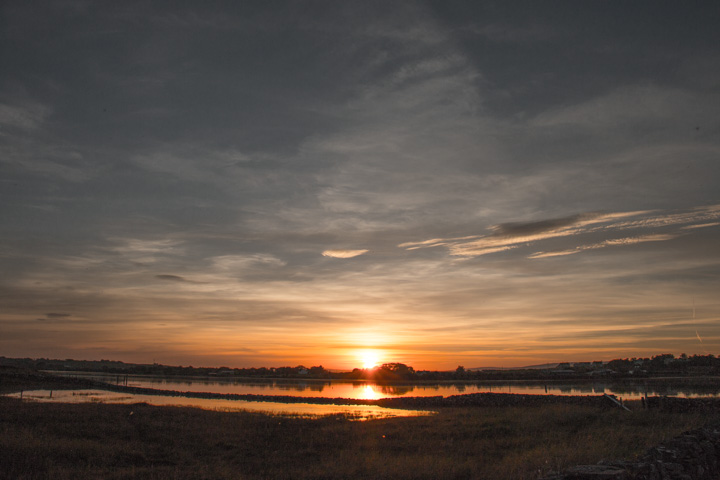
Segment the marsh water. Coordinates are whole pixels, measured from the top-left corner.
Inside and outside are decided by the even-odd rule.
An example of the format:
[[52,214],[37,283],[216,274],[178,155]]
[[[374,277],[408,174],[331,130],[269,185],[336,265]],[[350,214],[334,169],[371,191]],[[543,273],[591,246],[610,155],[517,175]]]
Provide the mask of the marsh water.
[[241,394],[363,399],[371,400],[383,398],[437,396],[446,396],[486,392],[524,394],[577,395],[614,395],[627,399],[639,399],[644,396],[679,396],[683,397],[720,396],[720,378],[709,377],[695,378],[655,378],[635,380],[607,381],[549,382],[545,383],[533,381],[499,382],[378,383],[359,381],[301,379],[236,379],[232,378],[131,376],[75,372],[53,372],[54,374],[99,380],[110,383],[163,390]]
[[[207,392],[229,394],[243,394],[361,399],[370,400],[383,398],[445,396],[485,392],[544,395],[596,395],[609,394],[628,400],[639,399],[645,396],[679,396],[683,397],[720,396],[720,378],[677,378],[612,381],[594,381],[557,383],[526,382],[430,383],[400,383],[384,384],[354,381],[301,379],[276,379],[192,378],[136,376],[75,372],[52,372],[59,375],[92,379],[122,385],[185,392]],[[282,403],[208,399],[120,393],[101,390],[38,390],[23,393],[23,398],[36,401],[126,403],[145,402],[156,405],[179,405],[222,410],[247,410],[310,416],[344,414],[360,419],[415,415],[430,413],[411,410],[392,409],[369,405],[331,405],[303,403]]]
[[37,402],[78,403],[114,403],[127,404],[144,402],[152,405],[167,406],[187,406],[211,410],[228,411],[252,411],[270,413],[279,415],[311,417],[339,414],[347,416],[352,419],[363,420],[404,416],[416,416],[432,414],[434,412],[385,408],[373,405],[332,405],[297,403],[255,402],[236,400],[173,397],[157,395],[130,394],[113,392],[102,390],[83,390],[36,390],[14,393],[7,396]]

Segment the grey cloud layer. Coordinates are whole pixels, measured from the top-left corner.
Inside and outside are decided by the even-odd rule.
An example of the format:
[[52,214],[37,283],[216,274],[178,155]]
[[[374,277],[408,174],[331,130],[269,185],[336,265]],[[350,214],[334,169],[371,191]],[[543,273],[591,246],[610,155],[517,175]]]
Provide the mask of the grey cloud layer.
[[[709,293],[718,283],[720,151],[720,63],[717,9],[705,5],[684,9],[685,22],[672,7],[650,3],[604,2],[602,6],[564,2],[556,10],[530,1],[521,7],[483,2],[289,2],[164,6],[139,2],[109,4],[55,3],[39,10],[29,3],[4,4],[0,107],[0,263],[3,273],[0,323],[31,338],[38,324],[87,329],[82,338],[112,351],[121,343],[108,340],[114,325],[144,325],[153,339],[136,352],[169,347],[153,329],[165,324],[206,327],[209,337],[233,324],[302,332],[302,325],[371,330],[381,325],[410,336],[418,324],[431,329],[439,319],[481,341],[483,328],[502,334],[532,322],[556,328],[555,319],[594,318],[593,311],[554,291],[597,292],[604,300],[623,293],[623,281],[638,288],[643,311],[650,311],[652,292],[697,291],[698,302],[714,319],[720,310]],[[622,313],[591,297],[584,299],[615,325]],[[711,345],[720,341],[720,330],[703,335]],[[49,320],[24,327],[23,318]],[[65,340],[79,349],[71,331]]]

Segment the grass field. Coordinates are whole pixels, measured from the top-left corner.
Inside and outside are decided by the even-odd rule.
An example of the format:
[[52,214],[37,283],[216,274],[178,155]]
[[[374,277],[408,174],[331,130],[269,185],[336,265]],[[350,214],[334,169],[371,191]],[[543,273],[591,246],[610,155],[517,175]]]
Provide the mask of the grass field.
[[597,463],[601,459],[629,458],[664,440],[714,419],[702,414],[671,414],[640,409],[630,412],[564,405],[535,407],[448,408],[431,417],[413,417],[357,422],[341,417],[314,419],[277,417],[263,414],[218,412],[178,407],[157,407],[143,404],[127,405],[86,404],[39,404],[0,396],[0,476],[10,479],[135,479],[327,479],[344,478],[430,479],[443,478],[532,479],[550,471],[577,464]]

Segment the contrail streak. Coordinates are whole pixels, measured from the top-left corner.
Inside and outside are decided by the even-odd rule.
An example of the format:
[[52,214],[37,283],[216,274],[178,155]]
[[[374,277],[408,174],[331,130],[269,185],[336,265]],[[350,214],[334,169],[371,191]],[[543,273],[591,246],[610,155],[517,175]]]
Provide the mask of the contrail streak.
[[[694,297],[692,298],[693,306],[693,323],[695,323],[696,317],[696,310],[695,306]],[[697,329],[695,330],[696,334],[696,335],[701,344],[703,344],[702,340],[699,334]]]
[[[697,329],[695,330],[696,336],[697,338],[703,347],[703,351],[707,354],[709,354],[709,353],[704,347],[704,343],[700,335],[699,334]],[[692,298],[693,306],[693,323],[695,323],[696,317],[696,311],[694,297]]]

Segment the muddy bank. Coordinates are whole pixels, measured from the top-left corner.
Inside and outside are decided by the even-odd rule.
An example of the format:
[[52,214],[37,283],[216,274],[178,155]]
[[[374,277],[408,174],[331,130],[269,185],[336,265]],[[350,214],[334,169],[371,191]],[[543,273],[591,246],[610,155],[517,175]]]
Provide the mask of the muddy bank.
[[648,408],[657,408],[666,412],[681,413],[696,411],[705,411],[720,410],[720,398],[710,397],[691,398],[673,397],[650,397],[647,401]]

